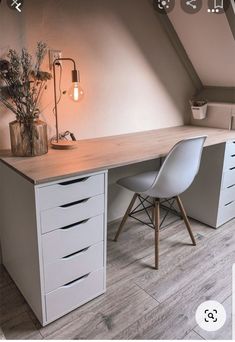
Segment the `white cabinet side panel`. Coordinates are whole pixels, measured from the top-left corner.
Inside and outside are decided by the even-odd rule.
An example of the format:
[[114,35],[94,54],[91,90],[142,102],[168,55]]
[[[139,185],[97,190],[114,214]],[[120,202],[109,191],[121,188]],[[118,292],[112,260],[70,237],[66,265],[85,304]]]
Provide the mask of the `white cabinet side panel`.
[[216,228],[218,225],[217,221],[218,217],[218,211],[222,178],[225,147],[225,144],[219,144],[213,146],[205,147],[203,151],[201,163],[198,175],[196,177],[193,183],[185,193],[181,196],[185,208],[188,215],[193,218],[208,225]]
[[7,166],[0,162],[0,233],[2,248],[3,263],[6,268],[25,298],[41,322],[43,321],[43,304],[41,298],[40,271],[39,260],[37,227],[35,201],[34,187],[31,183]]

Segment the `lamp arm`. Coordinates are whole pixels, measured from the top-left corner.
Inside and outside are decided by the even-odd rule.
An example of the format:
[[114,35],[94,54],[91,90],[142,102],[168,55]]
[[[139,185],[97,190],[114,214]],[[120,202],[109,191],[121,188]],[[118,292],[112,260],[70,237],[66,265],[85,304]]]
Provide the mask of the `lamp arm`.
[[76,65],[76,63],[74,59],[70,58],[64,58],[60,57],[62,58],[58,58],[54,60],[53,65],[56,65],[57,62],[64,61],[71,61],[73,63],[74,69],[75,70],[77,70]]
[[72,82],[80,82],[80,74],[77,69],[75,60],[71,58],[58,58],[54,60],[53,65],[53,71],[54,87],[54,91],[55,109],[56,129],[56,139],[57,143],[59,140],[59,136],[58,119],[58,112],[57,99],[56,80],[56,74],[55,67],[59,61],[69,61],[73,63],[72,78]]
[[53,67],[53,72],[54,88],[54,94],[55,108],[54,106],[55,110],[55,114],[56,126],[56,138],[57,144],[59,140],[59,136],[58,121],[57,99],[56,80],[56,76],[55,67],[56,64],[54,60]]

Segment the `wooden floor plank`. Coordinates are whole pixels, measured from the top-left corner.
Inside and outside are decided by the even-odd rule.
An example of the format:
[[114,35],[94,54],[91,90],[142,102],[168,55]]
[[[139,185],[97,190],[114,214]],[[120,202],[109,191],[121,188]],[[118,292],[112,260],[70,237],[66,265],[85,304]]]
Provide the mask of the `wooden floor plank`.
[[2,325],[2,330],[6,339],[11,340],[29,340],[27,339],[34,340],[41,340],[42,338],[41,334],[40,333],[36,328],[27,312],[24,312],[23,314],[16,316],[12,319],[7,321],[6,323]]
[[223,302],[227,296],[231,295],[231,271],[230,267],[227,267],[214,274],[208,278],[204,275],[199,278],[198,281],[185,287],[181,292],[177,292],[176,294],[157,306],[157,308],[146,314],[125,330],[123,330],[121,334],[116,335],[114,339],[182,339],[196,326],[195,317],[195,313],[198,306],[203,302],[210,299],[218,300],[219,302]]
[[0,326],[13,319],[17,316],[23,313],[28,309],[28,305],[19,291],[12,281],[9,286],[0,289]]
[[202,241],[195,247],[191,248],[190,253],[183,248],[179,257],[170,260],[162,258],[161,267],[157,273],[151,275],[151,281],[149,275],[149,271],[145,271],[147,273],[134,281],[148,293],[156,298],[160,302],[162,302],[175,293],[180,290],[186,285],[194,281],[203,274],[213,274],[216,268],[226,266],[229,258],[234,249],[235,241],[235,235],[232,229],[232,224],[230,223],[222,230],[214,231],[214,235],[207,239]]
[[58,322],[53,326],[53,323],[48,327],[41,329],[41,334],[45,337],[49,339],[112,339],[118,330],[120,332],[128,326],[131,322],[133,323],[136,317],[141,317],[144,312],[148,312],[158,305],[157,301],[152,298],[141,289],[133,284],[120,283],[116,285],[112,286],[108,289],[106,294],[77,310],[77,317],[71,322],[59,330],[58,329]]
[[190,332],[190,333],[185,336],[184,340],[195,340],[193,341],[198,340],[205,340],[193,330]]
[[[158,277],[158,272],[153,272],[154,258],[154,230],[130,220],[125,231],[121,234],[118,242],[114,242],[110,239],[113,236],[118,224],[110,225],[108,232],[109,239],[108,244],[108,273],[107,278],[108,286],[116,282],[121,278],[125,278],[129,281],[133,281],[137,277],[141,279],[146,279],[147,283],[151,282],[151,277]],[[185,259],[191,251],[192,247],[186,230],[181,221],[177,221],[171,226],[161,231],[160,238],[160,271],[163,271],[165,263],[174,265],[176,258]],[[194,221],[193,229],[194,229],[196,238],[199,244],[201,240],[212,234],[214,230],[208,227],[202,227],[201,225]]]

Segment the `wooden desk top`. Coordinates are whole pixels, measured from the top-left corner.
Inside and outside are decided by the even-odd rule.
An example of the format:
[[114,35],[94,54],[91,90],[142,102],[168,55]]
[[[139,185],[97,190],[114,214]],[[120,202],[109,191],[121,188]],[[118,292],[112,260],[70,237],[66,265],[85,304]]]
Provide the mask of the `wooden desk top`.
[[35,184],[40,184],[65,178],[109,169],[166,156],[173,145],[182,139],[202,135],[208,135],[204,146],[212,145],[235,139],[235,131],[231,131],[220,129],[192,126],[181,126],[129,134],[93,139],[78,141],[77,148],[70,150],[56,150],[50,149],[48,154],[39,157],[27,158],[12,157],[9,151],[0,151],[0,160],[12,168],[25,177],[31,182]]

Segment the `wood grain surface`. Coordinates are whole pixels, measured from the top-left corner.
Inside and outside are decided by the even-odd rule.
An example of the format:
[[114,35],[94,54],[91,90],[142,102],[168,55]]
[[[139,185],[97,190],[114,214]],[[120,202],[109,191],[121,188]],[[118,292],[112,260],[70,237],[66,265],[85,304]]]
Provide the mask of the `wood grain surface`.
[[183,139],[203,135],[208,135],[205,146],[212,145],[235,139],[235,131],[230,131],[222,129],[209,128],[193,126],[180,126],[130,134],[78,141],[76,149],[68,150],[56,150],[50,149],[48,154],[43,156],[31,158],[20,158],[11,156],[10,151],[0,151],[0,160],[11,167],[35,184],[39,184],[58,180],[67,177],[71,177],[75,176],[136,163],[158,158],[166,156],[170,149],[178,142]]

